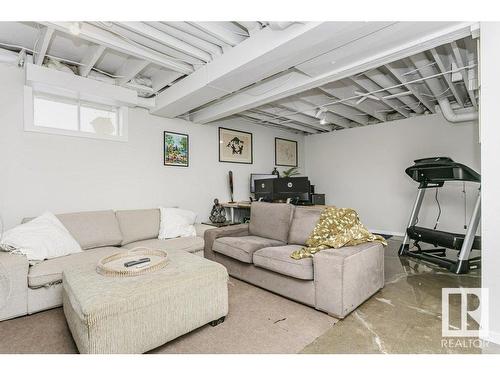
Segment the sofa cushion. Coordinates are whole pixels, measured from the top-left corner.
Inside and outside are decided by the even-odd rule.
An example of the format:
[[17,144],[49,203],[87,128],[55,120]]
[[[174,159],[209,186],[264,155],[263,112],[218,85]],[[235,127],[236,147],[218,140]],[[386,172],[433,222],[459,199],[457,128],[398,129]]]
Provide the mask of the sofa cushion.
[[251,215],[249,227],[249,233],[252,235],[272,239],[286,243],[288,237],[289,229],[294,207],[290,204],[278,203],[253,202],[251,208]]
[[290,256],[292,252],[301,248],[303,246],[297,245],[285,245],[287,246],[271,247],[267,247],[256,251],[253,255],[253,263],[257,266],[263,268],[285,275],[304,280],[313,280],[314,278],[312,258],[306,258],[299,260],[292,259]]
[[122,236],[118,222],[115,215],[114,211],[110,210],[94,211],[70,213],[56,215],[66,228],[79,243],[83,250],[100,247],[121,245],[122,240]]
[[193,253],[203,250],[204,246],[204,241],[202,237],[196,236],[190,237],[181,237],[170,239],[163,240],[157,239],[152,239],[134,242],[128,244],[124,246],[124,248],[131,249],[138,247],[144,247],[161,250],[181,250]]
[[289,233],[288,242],[289,244],[304,245],[315,227],[324,208],[304,207],[296,207],[291,224]]
[[253,263],[253,253],[256,251],[265,247],[285,245],[283,242],[271,239],[250,235],[251,236],[231,237],[222,237],[215,240],[213,246],[213,251],[223,254],[246,263]]
[[139,209],[137,210],[121,210],[115,212],[123,238],[121,244],[124,245],[137,241],[158,238],[160,223],[160,209]]
[[82,264],[97,263],[102,258],[121,251],[121,248],[111,247],[103,247],[99,248],[91,249],[83,252],[46,260],[30,267],[28,275],[28,287],[35,288],[54,283],[60,282],[62,279],[62,274],[63,270],[69,267],[78,266]]

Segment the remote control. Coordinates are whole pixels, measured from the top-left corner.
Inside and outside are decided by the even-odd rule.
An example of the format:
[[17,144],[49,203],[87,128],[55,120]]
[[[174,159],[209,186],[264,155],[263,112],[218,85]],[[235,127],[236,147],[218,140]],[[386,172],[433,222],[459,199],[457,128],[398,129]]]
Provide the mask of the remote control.
[[125,262],[124,265],[126,267],[131,267],[140,264],[150,262],[150,258],[140,258],[142,259],[131,261]]

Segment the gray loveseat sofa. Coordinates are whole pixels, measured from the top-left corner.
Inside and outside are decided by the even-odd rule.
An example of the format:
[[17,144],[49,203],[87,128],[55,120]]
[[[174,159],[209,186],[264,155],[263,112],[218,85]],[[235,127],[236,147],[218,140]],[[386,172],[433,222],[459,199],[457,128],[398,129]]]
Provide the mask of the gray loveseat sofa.
[[319,219],[321,209],[313,207],[297,207],[287,204],[265,203],[252,203],[250,223],[207,230],[205,234],[205,257],[223,264],[232,276],[320,310],[339,318],[343,318],[376,292],[384,286],[384,248],[380,243],[369,243],[337,249],[324,249],[310,258],[295,260],[290,257],[291,253],[303,246]]
[[60,306],[62,305],[62,276],[63,270],[69,267],[86,263],[96,263],[102,258],[117,252],[121,248],[130,249],[140,246],[166,250],[181,250],[202,256],[204,246],[203,233],[209,226],[196,224],[197,236],[159,240],[160,213],[159,209],[143,209],[145,210],[100,211],[69,213],[56,215],[63,224],[82,247],[83,252],[47,260],[30,266],[25,256],[11,254],[0,250],[0,276],[5,277],[7,294],[0,303],[0,321]]

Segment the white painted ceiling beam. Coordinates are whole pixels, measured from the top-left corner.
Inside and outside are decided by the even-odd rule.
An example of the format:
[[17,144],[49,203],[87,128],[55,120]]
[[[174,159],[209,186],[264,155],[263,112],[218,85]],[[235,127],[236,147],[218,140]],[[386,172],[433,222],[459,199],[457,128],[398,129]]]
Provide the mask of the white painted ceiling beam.
[[185,22],[176,21],[174,22],[162,22],[179,30],[187,33],[194,36],[206,41],[212,43],[221,47],[224,51],[231,48],[230,44],[225,43],[209,34],[198,28],[197,28],[189,23]]
[[38,43],[36,47],[36,51],[35,65],[42,65],[54,32],[54,28],[50,27],[45,27],[39,31],[41,32],[38,37]]
[[[464,100],[456,85],[452,82],[451,77],[451,73],[447,74],[444,74],[443,77],[455,98],[456,102],[462,107],[464,107]],[[435,48],[430,50],[431,54],[437,65],[440,72],[443,73],[451,69],[451,65],[448,67],[446,66],[444,61],[440,54],[439,54]]]
[[240,119],[249,123],[274,129],[277,129],[295,134],[301,134],[306,135],[310,134],[310,133],[303,131],[294,129],[273,123],[268,122],[261,120],[255,119],[244,115],[238,114],[239,115],[232,116],[227,119],[231,119],[233,118],[237,119]]
[[[384,103],[394,110],[398,112],[405,117],[409,117],[411,112],[404,108],[402,103],[395,99],[384,99],[383,97],[384,95],[380,93],[375,93],[371,94],[378,98]],[[351,80],[356,84],[363,89],[368,92],[379,90],[382,88],[372,81],[363,75],[355,77],[351,77]]]
[[98,27],[113,33],[135,45],[142,46],[151,50],[155,53],[166,56],[174,61],[187,64],[194,69],[196,66],[204,64],[203,61],[187,54],[181,52],[167,45],[132,31],[125,27],[119,23],[112,23],[112,25],[106,28],[102,23],[92,23]]
[[[142,48],[126,41],[110,32],[99,28],[93,25],[86,23],[82,23],[80,29],[79,38],[89,41],[93,43],[102,45],[110,49],[118,51],[125,54],[133,56],[172,70],[187,74],[191,73],[193,70],[191,66],[187,64],[173,60],[167,57],[144,48]],[[71,22],[45,22],[43,23],[65,33],[70,34]]]
[[[283,81],[290,79],[292,87],[296,84],[295,78],[311,79],[307,75],[297,72],[294,77],[286,74],[279,74],[305,61],[311,56],[317,56],[339,46],[342,42],[357,37],[361,29],[367,31],[364,23],[307,22],[294,24],[284,30],[276,31],[269,28],[265,28],[184,79],[173,88],[165,90],[157,99],[157,107],[152,113],[168,117],[174,117],[258,82],[261,87],[266,86],[266,81],[261,81],[272,76],[269,93],[278,91],[284,87],[288,87],[288,82]],[[260,88],[251,89],[247,92],[253,97],[261,97]],[[331,38],[331,35],[339,35],[343,38]]]
[[[298,112],[305,115],[312,117],[316,117],[318,110],[315,105],[302,99],[298,98],[291,97],[279,101],[273,104],[279,105],[280,107],[287,108],[290,114]],[[343,128],[347,128],[351,127],[351,122],[343,117],[330,112],[325,112],[326,117],[325,120],[330,123]],[[317,119],[317,120],[319,124],[319,119]]]
[[209,62],[212,58],[210,54],[195,47],[181,40],[171,36],[157,29],[142,22],[119,22],[119,24],[134,32],[161,43],[188,55],[192,56],[205,62]]
[[141,72],[150,62],[131,57],[130,56],[114,74],[119,77],[117,79],[118,84],[125,84]]
[[88,49],[82,61],[81,60],[82,65],[78,67],[78,71],[80,76],[87,77],[90,72],[97,62],[102,55],[105,50],[105,47],[101,45],[91,45]]
[[261,26],[259,22],[253,21],[237,21],[237,23],[244,27],[248,32],[251,36],[253,34],[261,29]]
[[[401,83],[395,80],[390,76],[383,73],[377,69],[372,69],[374,70],[366,71],[364,75],[371,80],[381,87],[384,88],[395,86]],[[422,114],[424,111],[423,103],[417,101],[411,96],[398,96],[398,100],[410,108],[411,111],[420,114]],[[396,87],[398,88],[387,89],[386,92],[390,95],[395,95],[400,94],[409,90],[402,87]]]
[[313,104],[318,107],[323,107],[329,111],[345,118],[360,125],[368,125],[368,118],[361,112],[342,103],[328,105],[336,99],[330,98],[318,89],[315,89],[302,94],[301,98],[306,101]]
[[435,104],[427,97],[420,92],[418,88],[422,86],[422,84],[405,84],[405,82],[409,80],[403,76],[402,70],[397,67],[396,64],[387,64],[386,67],[389,71],[399,82],[404,84],[407,89],[412,92],[412,93],[431,113],[435,113]]
[[192,25],[196,27],[214,37],[232,46],[236,46],[244,40],[246,39],[245,36],[239,34],[221,25],[216,22],[188,22]]
[[272,115],[260,113],[253,111],[245,111],[240,114],[257,120],[264,121],[278,125],[305,132],[309,134],[315,134],[320,132],[320,131],[301,125],[289,122],[284,123]]
[[258,109],[276,116],[282,117],[316,129],[326,131],[330,131],[333,129],[328,125],[324,125],[320,124],[319,119],[308,116],[300,113],[292,114],[289,108],[282,106],[274,107],[271,106]]
[[[370,105],[372,104],[365,101],[357,104],[353,101],[345,101],[342,105],[350,107],[355,111],[357,116],[370,116],[382,122],[386,120],[386,115],[383,113],[377,113],[375,109]],[[337,91],[323,87],[318,87],[318,90],[325,93],[332,101],[345,99],[335,94]]]
[[153,84],[153,89],[155,93],[169,85],[177,79],[183,75],[181,73],[170,70],[161,69],[156,71],[155,73],[151,75],[151,79]]
[[[465,69],[461,71],[467,92],[472,104],[475,109],[479,108],[477,102],[475,95],[475,91],[470,88],[468,69]],[[463,68],[465,65],[463,58],[461,54],[460,49],[454,40],[451,44],[452,51],[458,68]]]
[[[455,40],[469,36],[471,32],[470,28],[475,23],[467,22],[458,23],[444,23],[437,30],[435,25],[426,32],[426,22],[416,27],[412,22],[412,26],[417,28],[413,34],[405,40],[398,43],[393,43],[390,48],[380,49],[376,56],[370,51],[360,50],[356,59],[349,59],[348,63],[336,66],[331,71],[312,77],[296,75],[293,82],[282,83],[281,85],[275,84],[275,88],[257,96],[252,94],[255,88],[251,88],[227,97],[197,112],[193,117],[194,122],[207,123],[232,115],[241,111],[261,106],[274,101],[323,85],[327,83],[361,73],[367,70],[372,69]],[[371,35],[379,38],[371,38],[371,49],[376,48],[375,42],[383,45],[384,35],[391,32],[390,28],[385,28]]]
[[215,44],[202,39],[186,32],[171,26],[164,22],[144,22],[147,24],[170,35],[204,51],[208,53],[213,57],[217,56],[222,54],[222,48]]

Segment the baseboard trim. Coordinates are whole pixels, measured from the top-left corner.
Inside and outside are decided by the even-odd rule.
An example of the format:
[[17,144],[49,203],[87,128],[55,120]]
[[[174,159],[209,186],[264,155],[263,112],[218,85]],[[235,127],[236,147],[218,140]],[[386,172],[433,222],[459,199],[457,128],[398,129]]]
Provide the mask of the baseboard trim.
[[403,232],[399,232],[389,231],[377,229],[369,229],[369,231],[373,233],[377,233],[386,235],[399,236],[404,237],[405,233]]

